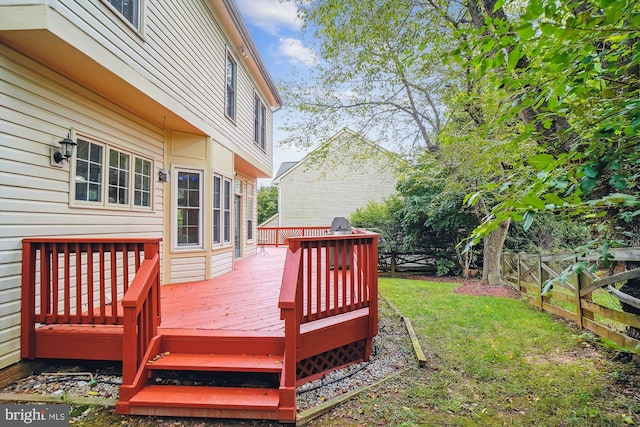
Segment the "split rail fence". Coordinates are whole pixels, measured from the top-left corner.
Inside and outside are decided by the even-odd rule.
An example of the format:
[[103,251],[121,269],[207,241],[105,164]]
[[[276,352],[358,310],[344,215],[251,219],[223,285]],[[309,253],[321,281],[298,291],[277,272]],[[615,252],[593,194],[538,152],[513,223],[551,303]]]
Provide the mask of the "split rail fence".
[[[587,329],[629,351],[640,354],[640,289],[640,248],[612,249],[612,265],[606,269],[601,265],[598,254],[580,257],[575,254],[554,254],[550,255],[519,253],[515,254],[504,253],[502,257],[503,279],[515,287],[528,302],[543,311],[557,315],[574,322],[582,329]],[[624,284],[629,281],[636,283],[635,291]]]

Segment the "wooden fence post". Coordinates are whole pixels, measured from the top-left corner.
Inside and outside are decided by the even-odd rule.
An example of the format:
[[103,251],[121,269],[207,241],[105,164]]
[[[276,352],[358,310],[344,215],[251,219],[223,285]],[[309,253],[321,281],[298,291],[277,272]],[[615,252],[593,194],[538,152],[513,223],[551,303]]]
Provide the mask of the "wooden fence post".
[[542,255],[538,253],[537,260],[537,267],[538,291],[539,289],[538,296],[538,305],[540,310],[544,311],[544,307],[545,297],[543,297],[542,274]]

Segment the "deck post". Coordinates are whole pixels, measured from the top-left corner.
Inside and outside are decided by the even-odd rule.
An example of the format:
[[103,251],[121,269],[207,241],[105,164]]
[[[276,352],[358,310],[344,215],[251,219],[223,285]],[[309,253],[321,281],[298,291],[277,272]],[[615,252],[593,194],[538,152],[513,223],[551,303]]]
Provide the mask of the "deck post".
[[369,261],[368,266],[368,283],[367,283],[369,291],[369,332],[366,344],[364,358],[365,361],[369,361],[372,350],[373,342],[373,337],[378,334],[378,246],[378,236],[374,236],[371,240],[368,257]]
[[36,252],[33,245],[30,241],[23,240],[22,261],[22,277],[21,302],[22,306],[21,315],[21,357],[33,360],[36,354],[35,343],[35,274]]

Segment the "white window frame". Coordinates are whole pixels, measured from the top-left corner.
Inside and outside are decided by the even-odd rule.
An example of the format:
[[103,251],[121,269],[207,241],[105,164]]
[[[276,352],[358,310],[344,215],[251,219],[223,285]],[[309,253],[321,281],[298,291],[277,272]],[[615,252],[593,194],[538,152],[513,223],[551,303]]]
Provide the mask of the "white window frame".
[[254,143],[263,150],[266,150],[266,109],[265,105],[260,98],[257,93],[254,93]]
[[[213,246],[222,246],[223,221],[222,206],[223,202],[222,198],[224,177],[222,175],[214,173],[212,187],[212,242]],[[218,193],[216,196],[216,180],[219,184]],[[218,234],[216,237],[216,229]]]
[[247,232],[247,241],[249,242],[253,241],[254,237],[254,225],[255,221],[254,208],[254,186],[250,183],[246,183],[246,204],[247,210],[246,214]]
[[[225,72],[225,115],[231,120],[235,122],[237,114],[237,79],[238,69],[237,62],[233,57],[232,53],[228,50],[226,51]],[[231,76],[228,74],[231,70]],[[229,78],[231,78],[231,82],[229,82]]]
[[233,191],[233,180],[229,178],[224,178],[223,181],[222,202],[222,212],[223,216],[222,225],[222,240],[224,246],[231,245],[232,241],[232,231],[233,233],[232,221]]
[[[204,182],[204,170],[195,168],[176,166],[172,168],[172,213],[171,217],[172,237],[172,249],[178,251],[187,251],[203,249],[204,245],[203,230],[204,230],[203,213],[203,195],[205,187]],[[179,179],[181,173],[195,174],[199,176],[198,211],[198,240],[197,244],[180,244],[178,238],[178,210],[181,208],[178,204]]]
[[[100,200],[96,201],[82,200],[76,200],[76,184],[80,177],[77,176],[78,162],[78,151],[76,148],[71,174],[72,180],[70,183],[70,206],[75,207],[89,207],[94,208],[119,209],[137,211],[149,211],[153,210],[153,205],[154,185],[153,181],[154,163],[152,159],[139,155],[135,152],[123,149],[115,145],[103,142],[84,135],[78,135],[76,139],[78,143],[87,143],[101,148],[102,152],[102,157],[100,163],[94,163],[100,165]],[[110,154],[112,151],[127,155],[129,159],[129,167],[127,183],[127,203],[117,203],[109,201],[109,190],[110,184],[109,180],[110,168]],[[136,160],[141,160],[149,163],[150,168],[149,206],[135,204],[135,193],[136,189],[135,176],[135,166]]]
[[[142,33],[142,24],[144,13],[144,0],[127,0],[134,3],[134,15],[133,20],[129,20],[125,15],[122,10],[118,5],[114,5],[111,0],[101,0],[115,15],[127,25],[133,29],[137,32]],[[126,0],[122,0],[123,3]]]

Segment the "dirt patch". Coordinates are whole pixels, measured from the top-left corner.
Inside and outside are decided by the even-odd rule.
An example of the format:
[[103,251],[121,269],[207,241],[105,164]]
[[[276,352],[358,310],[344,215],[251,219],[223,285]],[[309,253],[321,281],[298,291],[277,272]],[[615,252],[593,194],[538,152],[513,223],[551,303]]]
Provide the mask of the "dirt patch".
[[455,293],[474,296],[482,296],[501,297],[519,299],[520,295],[510,285],[490,285],[486,284],[480,280],[470,279],[466,279],[459,277],[442,277],[420,276],[413,276],[408,279],[421,280],[433,282],[452,283],[460,284],[454,290]]

